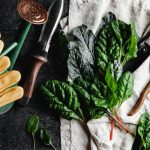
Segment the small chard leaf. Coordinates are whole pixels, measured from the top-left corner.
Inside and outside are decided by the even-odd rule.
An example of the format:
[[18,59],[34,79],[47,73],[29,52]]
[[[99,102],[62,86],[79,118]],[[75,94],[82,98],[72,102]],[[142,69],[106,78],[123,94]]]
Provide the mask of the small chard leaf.
[[40,138],[42,142],[44,145],[48,145],[52,146],[54,150],[55,150],[57,149],[53,146],[52,141],[52,139],[50,135],[48,133],[46,129],[42,128],[40,130]]
[[69,83],[55,80],[51,80],[49,81],[41,87],[43,93],[46,98],[50,108],[59,112],[61,116],[65,118],[70,120],[71,119],[75,119],[82,120],[84,118],[83,115],[82,110],[81,110],[79,101],[76,93],[72,87]]
[[121,103],[125,100],[129,98],[132,94],[133,91],[134,81],[132,74],[129,72],[125,72],[127,73],[124,73],[121,77],[118,82],[118,88],[117,93],[118,97],[121,101]]
[[115,92],[117,88],[117,83],[113,77],[111,73],[111,64],[109,64],[106,70],[105,80],[108,86],[112,92]]
[[142,114],[142,115],[139,121],[137,129],[137,133],[140,137],[141,138],[140,145],[140,149],[147,150],[149,150],[150,148],[150,115],[149,113],[146,113]]
[[37,131],[39,126],[39,117],[35,115],[34,115],[30,117],[29,118],[27,124],[27,130],[30,134],[34,135]]
[[40,130],[40,139],[41,139],[43,144],[47,145],[51,145],[52,144],[52,140],[46,129],[42,128]]
[[90,30],[84,25],[74,28],[71,35],[73,40],[69,42],[69,46],[68,47],[69,51],[68,66],[69,78],[73,79],[73,80],[78,77],[84,76],[88,78],[92,77],[94,74],[93,75],[94,59],[94,54],[93,50],[94,36],[91,30]]

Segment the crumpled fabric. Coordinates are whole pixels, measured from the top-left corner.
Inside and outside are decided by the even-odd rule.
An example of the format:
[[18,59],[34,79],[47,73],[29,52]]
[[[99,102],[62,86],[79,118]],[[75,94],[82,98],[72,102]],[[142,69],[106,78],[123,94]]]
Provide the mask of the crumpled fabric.
[[[70,0],[69,16],[61,21],[61,25],[63,30],[66,34],[72,30],[73,28],[83,24],[87,25],[93,32],[95,35],[97,31],[102,18],[106,13],[111,11],[115,14],[117,18],[127,23],[130,23],[131,19],[134,19],[136,24],[136,28],[139,38],[150,31],[150,4],[149,0]],[[119,128],[115,127],[113,139],[112,141],[109,140],[110,128],[110,122],[107,116],[101,118],[96,120],[90,120],[87,124],[87,126],[75,120],[69,121],[61,118],[61,146],[62,150],[90,150],[88,149],[95,150],[131,150],[135,138],[129,134],[122,131]],[[119,111],[120,116],[124,121],[130,130],[135,133],[137,124],[142,113],[146,112],[150,112],[150,93],[146,98],[142,107],[138,113],[131,117],[127,116],[127,114],[131,109],[134,105],[138,99],[143,89],[150,80],[150,56],[143,63],[134,73],[134,77],[135,81],[134,90],[132,97],[125,101],[122,105]],[[150,38],[146,41],[150,46]],[[89,130],[92,137],[92,139],[87,131]],[[146,28],[148,30],[145,32]]]

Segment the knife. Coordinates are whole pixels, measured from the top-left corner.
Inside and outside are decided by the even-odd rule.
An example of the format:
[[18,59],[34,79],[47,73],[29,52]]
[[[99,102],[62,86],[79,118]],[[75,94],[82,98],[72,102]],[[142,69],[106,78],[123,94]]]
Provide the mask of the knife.
[[[148,45],[146,41],[150,38],[150,25],[149,27],[148,25],[147,29],[145,32],[149,34],[144,34],[145,36],[139,40],[138,45],[139,52],[138,53],[138,57],[133,60],[132,64],[133,66],[132,71],[135,71],[143,62],[149,55],[150,57],[150,46]],[[141,94],[138,100],[131,110],[129,111],[128,116],[131,116],[138,112],[142,106],[144,102],[146,96],[150,91],[150,82],[149,82],[144,89]],[[127,65],[126,68],[127,66],[129,70],[129,68]],[[146,32],[148,31],[149,29],[149,32]],[[130,70],[131,72],[131,69]]]
[[134,72],[137,68],[141,66],[141,65],[150,55],[150,45],[146,42],[148,38],[149,40],[150,36],[150,32],[149,28],[150,30],[150,24],[145,31],[145,33],[147,33],[144,37],[140,38],[137,44],[138,48],[138,50],[137,57],[133,59],[130,61],[128,61],[124,67],[124,72],[129,71]]
[[24,86],[24,96],[19,102],[19,104],[23,106],[27,105],[30,100],[32,97],[33,92],[37,76],[40,69],[43,65],[44,64],[48,62],[47,57],[51,42],[53,36],[56,30],[62,15],[64,6],[64,0],[54,0],[51,6],[49,7],[48,12],[49,17],[47,22],[43,25],[39,39],[36,45],[36,50],[31,56],[31,70],[28,76]]

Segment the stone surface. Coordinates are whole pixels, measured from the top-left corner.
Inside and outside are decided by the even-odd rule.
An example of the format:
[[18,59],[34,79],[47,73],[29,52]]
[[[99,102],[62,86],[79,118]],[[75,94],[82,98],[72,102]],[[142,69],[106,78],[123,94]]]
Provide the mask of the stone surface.
[[[67,74],[67,70],[65,66],[65,59],[63,63],[58,57],[58,52],[60,51],[60,47],[58,43],[59,39],[59,28],[56,32],[52,42],[52,45],[49,52],[49,63],[43,66],[39,73],[37,80],[37,85],[34,92],[32,100],[27,107],[21,107],[16,103],[14,107],[10,111],[5,114],[0,116],[0,150],[32,150],[33,148],[32,139],[26,131],[26,124],[28,117],[34,114],[38,115],[40,118],[40,127],[46,127],[53,138],[53,142],[57,150],[60,150],[60,120],[59,115],[49,110],[47,106],[44,101],[39,88],[41,84],[45,81],[49,79],[65,79]],[[16,8],[18,1],[16,0],[10,0],[8,1],[4,0],[0,0],[0,31],[5,42],[5,46],[9,45],[11,42],[15,41],[19,38],[19,34],[21,29],[23,25],[23,21],[17,13]],[[37,40],[41,26],[32,26],[31,30],[25,42],[16,64],[15,69],[21,70],[22,76],[22,80],[20,84],[23,85],[29,71],[29,65],[30,67],[29,59],[29,55],[35,44]],[[43,146],[40,142],[37,134],[36,140],[37,146],[36,150],[45,150],[52,149],[51,147]],[[46,8],[50,4],[50,0],[40,0]],[[65,6],[64,17],[68,11],[68,0],[65,0]]]

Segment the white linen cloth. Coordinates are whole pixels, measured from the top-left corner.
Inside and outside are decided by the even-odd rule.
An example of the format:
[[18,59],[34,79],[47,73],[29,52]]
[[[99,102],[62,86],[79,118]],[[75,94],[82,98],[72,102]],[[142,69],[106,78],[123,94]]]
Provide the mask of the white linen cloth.
[[[70,0],[69,16],[61,21],[61,25],[64,32],[67,33],[71,31],[75,27],[84,24],[88,26],[94,33],[96,33],[102,18],[106,13],[111,11],[115,14],[117,18],[127,23],[130,23],[130,20],[133,19],[135,20],[137,32],[139,36],[142,36],[146,28],[150,23],[150,0]],[[131,135],[121,131],[119,128],[115,127],[113,139],[112,141],[109,140],[110,128],[110,120],[105,116],[100,119],[94,120],[89,121],[87,124],[90,132],[93,137],[95,142],[94,143],[91,137],[90,140],[88,134],[87,129],[84,125],[79,122],[75,120],[69,121],[61,118],[61,150],[89,150],[87,149],[95,150],[131,150],[134,139]],[[143,112],[150,112],[150,93],[146,98],[144,104],[138,113],[131,117],[127,116],[127,114],[131,109],[134,105],[139,97],[143,89],[150,80],[150,57],[148,57],[146,61],[134,72],[134,77],[135,81],[134,90],[132,97],[123,103],[119,111],[121,117],[124,121],[131,131],[135,132],[137,123],[138,123],[140,117]],[[146,41],[150,44],[150,39]]]

